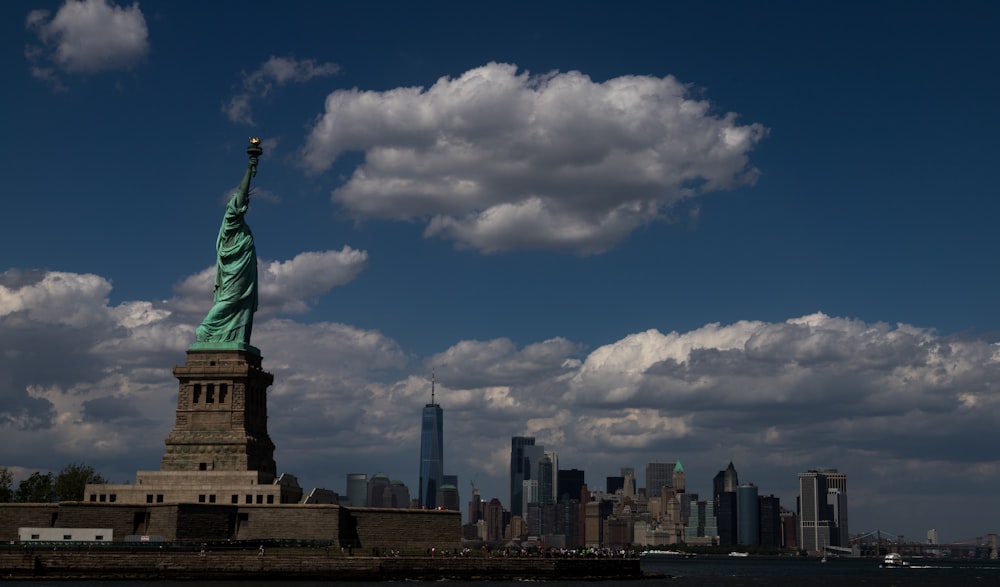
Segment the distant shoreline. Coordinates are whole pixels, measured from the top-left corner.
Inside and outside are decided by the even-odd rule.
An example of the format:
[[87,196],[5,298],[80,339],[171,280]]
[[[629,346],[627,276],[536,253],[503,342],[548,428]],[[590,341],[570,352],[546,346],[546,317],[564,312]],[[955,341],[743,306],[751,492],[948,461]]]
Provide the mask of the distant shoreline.
[[644,578],[638,558],[610,558],[480,557],[408,557],[346,556],[324,552],[298,552],[276,551],[262,555],[252,551],[228,552],[158,552],[154,551],[118,552],[52,550],[33,549],[20,552],[0,552],[0,580],[115,580],[122,579],[145,580],[327,580],[350,581],[435,580],[619,580]]

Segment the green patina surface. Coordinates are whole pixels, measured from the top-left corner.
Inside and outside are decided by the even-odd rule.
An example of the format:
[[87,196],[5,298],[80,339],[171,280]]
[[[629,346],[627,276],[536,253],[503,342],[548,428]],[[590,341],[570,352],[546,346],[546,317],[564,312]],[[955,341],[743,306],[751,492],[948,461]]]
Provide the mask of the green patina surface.
[[251,177],[255,176],[259,157],[262,152],[258,143],[253,141],[247,150],[249,157],[247,168],[238,188],[229,199],[217,239],[217,262],[213,305],[196,331],[196,342],[189,347],[193,350],[244,350],[259,354],[259,350],[250,345],[254,314],[258,306],[258,287],[257,258],[253,236],[245,218],[249,203]]

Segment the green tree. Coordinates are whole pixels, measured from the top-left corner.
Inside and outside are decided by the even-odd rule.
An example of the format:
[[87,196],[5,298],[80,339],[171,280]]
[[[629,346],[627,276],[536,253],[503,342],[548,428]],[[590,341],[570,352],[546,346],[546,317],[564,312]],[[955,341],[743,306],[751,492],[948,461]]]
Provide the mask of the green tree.
[[63,468],[55,478],[53,488],[55,494],[60,501],[80,501],[84,499],[85,488],[88,483],[106,483],[105,479],[89,465],[73,463]]
[[13,475],[7,467],[0,467],[0,503],[5,503],[13,501],[14,497],[13,482]]
[[47,502],[51,500],[53,496],[53,477],[51,473],[47,473],[43,474],[36,471],[27,478],[20,482],[15,497],[15,501],[19,502],[30,503]]

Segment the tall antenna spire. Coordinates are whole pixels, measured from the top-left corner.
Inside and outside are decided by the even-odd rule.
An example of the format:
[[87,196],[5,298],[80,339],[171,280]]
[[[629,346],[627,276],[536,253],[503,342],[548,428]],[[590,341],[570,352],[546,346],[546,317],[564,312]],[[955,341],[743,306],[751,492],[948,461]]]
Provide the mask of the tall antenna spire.
[[432,384],[431,405],[435,405],[434,397],[435,393],[435,371],[433,367],[432,369]]

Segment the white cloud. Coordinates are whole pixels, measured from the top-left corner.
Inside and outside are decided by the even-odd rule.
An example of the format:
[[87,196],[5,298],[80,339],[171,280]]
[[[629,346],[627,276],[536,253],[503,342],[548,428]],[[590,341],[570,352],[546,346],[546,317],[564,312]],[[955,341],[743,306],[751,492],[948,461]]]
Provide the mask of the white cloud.
[[[92,416],[100,406],[105,412],[111,405],[126,407],[122,402],[99,402],[122,393],[122,386],[133,386],[155,371],[161,382],[142,384],[164,386],[163,377],[169,378],[169,368],[193,341],[194,328],[211,305],[214,268],[208,268],[176,285],[176,296],[165,302],[131,301],[109,306],[110,281],[92,274],[10,270],[0,275],[0,344],[0,426],[35,429],[64,424],[64,413],[83,418],[87,405]],[[261,306],[267,310],[258,313],[258,319],[266,324],[257,334],[264,337],[276,328],[266,326],[267,317],[279,312],[307,312],[310,302],[333,288],[351,281],[365,266],[367,253],[346,247],[340,251],[306,252],[288,260],[261,263]],[[368,337],[354,333],[355,346],[365,353],[377,350]],[[321,341],[322,337],[315,332],[296,334],[297,340]],[[147,412],[130,406],[127,412],[155,418],[161,411]],[[376,367],[380,364],[368,356],[357,363]],[[65,394],[77,397],[67,404],[55,400]],[[392,344],[382,343],[392,355]],[[341,352],[342,361],[350,354]]]
[[555,249],[587,254],[605,251],[643,224],[665,218],[665,211],[683,199],[752,182],[757,171],[748,164],[748,153],[767,132],[760,124],[738,125],[734,114],[715,115],[708,102],[691,98],[687,87],[671,77],[625,76],[598,83],[578,71],[532,76],[513,65],[491,63],[454,78],[442,78],[429,88],[400,88],[383,92],[339,89],[331,94],[301,153],[304,167],[317,173],[326,170],[346,151],[364,151],[365,161],[333,195],[333,200],[360,217],[428,220],[425,235],[453,239],[457,244],[486,252],[520,249]]
[[[507,500],[505,461],[512,435],[532,435],[548,449],[559,451],[561,467],[585,469],[592,488],[623,465],[641,470],[646,462],[682,457],[691,492],[707,491],[712,475],[733,459],[743,479],[753,481],[765,492],[778,494],[789,508],[794,502],[796,473],[809,467],[836,466],[850,475],[852,515],[876,521],[890,515],[882,500],[914,504],[922,499],[907,480],[920,479],[921,492],[948,492],[960,484],[987,500],[1000,477],[1000,465],[987,442],[1000,422],[1000,405],[992,388],[1000,373],[996,344],[939,336],[932,330],[814,314],[779,322],[745,321],[664,334],[652,329],[591,349],[560,337],[519,346],[508,339],[462,340],[433,356],[416,361],[387,334],[350,325],[260,317],[253,335],[276,382],[269,391],[269,427],[281,471],[297,474],[304,484],[341,490],[345,473],[383,471],[415,487],[420,408],[429,400],[431,367],[436,371],[436,399],[445,412],[446,472],[461,475],[463,487],[475,475],[484,496]],[[18,471],[57,470],[69,462],[88,461],[112,479],[128,480],[137,469],[155,468],[162,454],[162,440],[172,427],[176,385],[169,368],[181,362],[199,316],[181,314],[178,299],[165,303],[134,301],[109,307],[110,282],[96,275],[8,271],[0,276],[0,461]],[[349,279],[349,270],[338,278],[320,276],[332,267],[357,267],[356,251],[347,250],[286,260],[271,274],[279,290],[316,293]]]
[[[290,260],[280,261],[258,260],[259,293],[260,297],[258,316],[269,316],[279,313],[305,313],[316,299],[331,289],[351,282],[367,266],[367,252],[344,246],[341,250],[313,251],[300,253]],[[184,279],[174,287],[176,296],[169,302],[170,309],[186,315],[199,315],[199,321],[211,306],[216,267],[212,266]]]
[[273,261],[265,263],[260,272],[261,301],[278,313],[301,313],[307,311],[309,300],[314,299],[333,288],[351,282],[367,265],[367,253],[345,246],[339,251],[307,252],[296,255],[293,259],[282,262]]
[[[90,306],[106,302],[112,284],[103,278],[92,274],[78,274],[63,272],[48,272],[36,282],[23,283],[10,288],[0,283],[0,315],[15,323],[28,322],[81,328],[108,320],[105,313],[94,314],[90,310]],[[6,274],[13,280],[14,274]]]
[[436,370],[439,379],[452,387],[477,387],[503,385],[526,385],[543,378],[558,377],[567,370],[572,371],[577,364],[571,356],[582,350],[581,346],[563,338],[556,338],[529,345],[519,351],[511,340],[505,338],[486,341],[467,340],[459,342],[444,352],[433,356],[425,362]]
[[241,91],[232,97],[223,109],[230,121],[237,123],[255,124],[252,113],[252,101],[269,98],[275,86],[281,86],[291,83],[303,83],[319,77],[335,75],[340,71],[340,67],[333,63],[318,63],[313,59],[299,60],[288,57],[272,56],[252,72],[243,74]]
[[143,61],[149,50],[148,31],[145,19],[138,3],[125,7],[120,7],[105,0],[67,0],[50,20],[48,11],[32,10],[26,18],[26,27],[37,34],[41,45],[29,45],[25,52],[34,76],[54,84],[58,89],[64,89],[56,71],[78,74],[88,74],[129,69]]
[[0,274],[0,358],[0,428],[9,427],[15,430],[32,430],[51,427],[56,416],[55,405],[40,389],[68,389],[82,381],[93,381],[107,364],[90,358],[90,348],[113,332],[115,325],[107,306],[111,283],[97,275],[60,272],[24,272],[12,270]]
[[690,425],[693,415],[689,414],[682,417],[671,417],[662,415],[656,410],[633,408],[627,408],[606,416],[596,415],[586,418],[580,418],[573,430],[575,445],[585,450],[612,452],[628,450],[643,450],[653,447],[655,442],[684,437],[691,433]]

